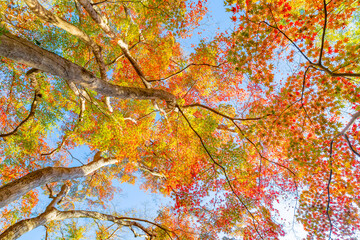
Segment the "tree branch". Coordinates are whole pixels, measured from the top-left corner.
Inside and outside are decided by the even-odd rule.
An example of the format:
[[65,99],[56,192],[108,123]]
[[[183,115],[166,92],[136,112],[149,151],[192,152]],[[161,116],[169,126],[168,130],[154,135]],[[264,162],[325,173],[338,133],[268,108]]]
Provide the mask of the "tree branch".
[[204,108],[214,113],[230,120],[234,120],[245,121],[259,120],[267,117],[272,115],[273,114],[269,114],[259,117],[249,118],[245,118],[231,117],[216,110],[204,105],[197,103],[195,103],[193,104],[186,105],[181,107],[184,108],[195,107],[199,107]]
[[[85,32],[68,22],[54,14],[46,9],[36,0],[24,0],[32,12],[41,19],[54,25],[62,29],[79,38],[85,42],[91,48],[96,60],[97,64],[99,68],[101,79],[105,81],[109,81],[107,77],[107,73],[106,66],[103,59],[102,48],[91,39]],[[108,97],[106,97],[105,102],[110,112],[113,111]]]
[[343,129],[341,132],[337,134],[334,138],[335,139],[340,136],[344,135],[356,120],[356,119],[360,117],[360,111],[358,111],[358,112],[352,115],[352,117],[348,123]]
[[52,24],[83,40],[87,45],[91,47],[99,67],[100,74],[102,79],[107,81],[106,67],[103,60],[102,51],[101,47],[94,42],[86,33],[74,25],[68,22],[54,14],[50,11],[46,9],[36,0],[24,0],[25,2],[33,13],[42,20]]
[[31,105],[30,111],[28,115],[25,119],[21,121],[19,125],[18,125],[11,131],[7,133],[1,134],[0,133],[0,137],[4,138],[12,135],[16,133],[22,125],[23,125],[35,115],[35,112],[40,98],[42,98],[42,93],[41,95],[37,80],[35,76],[35,74],[39,72],[39,70],[37,69],[30,69],[26,74],[27,77],[29,78],[34,89],[34,97],[33,101]]
[[[261,158],[269,162],[274,164],[287,170],[295,177],[296,177],[296,175],[292,170],[285,166],[276,162],[270,160],[262,155],[260,151],[255,144],[255,143],[250,140],[244,133],[241,128],[237,125],[235,121],[232,121],[233,123],[243,136],[256,150],[260,157]],[[294,179],[295,186],[297,189],[297,185],[295,180]]]
[[193,128],[191,124],[181,109],[180,106],[177,106],[180,112],[188,124],[192,131],[196,134],[200,141],[202,146],[214,164],[220,168],[224,175],[227,183],[229,186],[232,192],[249,214],[252,219],[252,222],[255,229],[257,233],[261,239],[264,239],[260,233],[258,229],[259,222],[257,220],[249,209],[245,203],[236,192],[228,176],[226,169],[213,158],[206,146],[202,138],[197,131]]
[[[330,187],[332,176],[332,169],[331,169],[330,168],[329,180],[328,178],[327,189],[327,198],[328,196],[326,211],[327,216],[329,221],[330,227],[329,236],[329,240],[331,240],[332,229],[333,227],[329,211],[330,211],[330,203],[331,199],[330,194]],[[330,159],[330,163],[331,165],[331,161]],[[331,167],[332,168],[332,165]]]
[[353,153],[359,157],[360,157],[360,155],[353,147],[347,135],[348,134],[344,134],[344,136],[347,142],[350,149]]
[[83,177],[103,167],[112,164],[114,164],[119,161],[116,159],[108,159],[100,157],[96,158],[95,155],[93,161],[92,161],[86,165],[79,167],[68,168],[64,167],[48,167],[34,171],[22,177],[4,185],[0,189],[0,208],[1,208],[12,202],[28,192],[33,189],[42,185],[49,183],[56,182],[78,178]]
[[117,42],[125,56],[128,59],[140,78],[146,88],[151,88],[150,84],[146,79],[145,75],[142,71],[140,66],[132,56],[130,53],[128,45],[122,39],[118,38],[117,34],[113,31],[108,23],[108,20],[98,12],[96,11],[90,2],[91,1],[85,0],[79,0],[79,2],[84,8],[88,13],[90,16],[100,27],[111,39]]
[[56,197],[55,196],[49,205],[48,205],[46,209],[49,210],[47,209],[51,210],[49,209],[56,207],[54,206],[61,202],[64,197],[65,197],[70,189],[69,184],[68,186],[65,182],[61,188],[60,192],[58,193]]
[[323,0],[324,6],[324,23],[322,36],[320,52],[319,58],[318,62],[320,66],[321,64],[322,59],[324,44],[325,36],[327,24],[327,7],[326,0]]
[[12,240],[18,238],[25,233],[30,231],[38,227],[46,224],[53,221],[59,221],[68,219],[73,218],[91,218],[99,220],[108,221],[114,222],[120,226],[125,226],[130,228],[134,227],[138,228],[144,232],[150,239],[157,236],[153,232],[138,222],[147,223],[159,228],[164,231],[168,235],[171,240],[172,238],[170,234],[171,232],[178,237],[175,232],[172,231],[161,225],[151,221],[137,218],[127,217],[121,217],[113,215],[105,214],[93,211],[76,210],[68,211],[61,211],[57,210],[54,206],[67,192],[68,188],[65,184],[61,190],[61,191],[53,201],[46,208],[45,212],[36,217],[20,221],[11,226],[7,229],[0,235],[0,239]]
[[184,71],[188,68],[192,66],[207,66],[216,68],[220,67],[223,63],[217,65],[213,65],[204,63],[200,64],[192,63],[188,65],[182,69],[164,78],[149,80],[147,81],[150,82],[163,81],[171,78],[179,74]]
[[263,23],[274,29],[275,29],[279,32],[293,44],[294,46],[307,61],[311,64],[313,64],[313,63],[301,50],[295,43],[292,39],[288,37],[285,33],[276,26],[272,26],[272,25],[264,21],[261,21],[261,23]]
[[68,81],[76,83],[82,86],[93,90],[105,96],[112,96],[121,99],[155,100],[153,99],[165,100],[170,108],[174,107],[176,102],[176,97],[172,94],[163,90],[157,89],[147,89],[131,87],[125,87],[116,85],[103,81],[95,76],[84,68],[65,59],[55,54],[41,48],[32,43],[8,33],[5,33],[0,36],[0,56],[6,57],[13,60],[26,65],[55,75]]

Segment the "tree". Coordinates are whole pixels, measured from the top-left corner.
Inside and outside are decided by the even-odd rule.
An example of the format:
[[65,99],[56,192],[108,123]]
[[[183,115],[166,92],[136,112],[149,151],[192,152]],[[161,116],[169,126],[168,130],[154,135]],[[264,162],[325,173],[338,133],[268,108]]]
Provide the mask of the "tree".
[[[228,237],[251,239],[276,239],[286,234],[286,222],[280,219],[276,202],[292,199],[297,222],[303,224],[309,238],[356,237],[359,227],[359,134],[356,121],[360,116],[358,50],[359,1],[349,0],[263,0],[259,1],[227,0],[225,5],[236,27],[230,32],[219,33],[214,39],[201,41],[189,55],[179,45],[180,38],[189,38],[207,12],[206,1],[149,0],[145,1],[93,1],[87,0],[42,2],[37,0],[11,1],[1,2],[0,57],[1,88],[0,101],[1,173],[0,204],[2,208],[2,239],[14,239],[38,226],[47,226],[47,234],[58,235],[58,225],[68,225],[68,238],[82,239],[87,228],[92,228],[98,239],[111,239],[118,228],[127,227],[137,236],[153,239],[217,239],[222,232]],[[144,188],[172,198],[174,204],[163,208],[155,219],[141,219],[109,211],[109,203],[120,186],[117,182],[134,182],[144,180]],[[75,150],[88,152],[89,159],[80,163],[71,155]],[[97,226],[67,219],[96,218]],[[37,208],[46,194],[53,200],[41,211]]]

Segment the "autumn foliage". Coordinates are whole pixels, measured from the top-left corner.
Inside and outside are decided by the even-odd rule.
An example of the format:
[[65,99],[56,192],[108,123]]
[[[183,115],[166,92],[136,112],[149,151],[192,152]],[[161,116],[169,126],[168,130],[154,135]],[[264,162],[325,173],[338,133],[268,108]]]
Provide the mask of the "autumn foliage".
[[[67,181],[44,182],[1,210],[2,232],[21,220],[60,210],[63,218],[45,224],[49,236],[60,236],[61,225],[69,229],[68,239],[82,239],[90,232],[99,239],[117,239],[110,221],[132,229],[136,233],[150,239],[218,239],[223,236],[239,239],[277,239],[288,234],[294,225],[303,226],[308,239],[354,239],[360,236],[360,170],[359,120],[360,116],[359,51],[360,2],[351,0],[227,0],[223,3],[233,27],[225,32],[218,32],[213,39],[204,39],[189,52],[182,48],[181,40],[191,38],[208,14],[207,1],[148,0],[144,1],[115,1],[85,0],[69,1],[12,0],[0,3],[0,142],[0,183],[5,186],[37,170],[49,167],[71,168],[101,162],[101,167]],[[142,188],[172,199],[153,219],[139,219],[107,211],[111,206],[110,201],[117,197],[123,183],[142,182]],[[29,52],[16,55],[16,50],[7,51],[12,43],[27,45]],[[99,224],[64,219],[73,218],[92,218],[104,221]],[[30,52],[45,49],[43,61],[37,61]],[[283,209],[290,207],[291,218],[283,219]],[[94,209],[99,215],[76,211],[80,209]],[[78,159],[73,155],[81,151],[88,159]],[[49,195],[53,200],[47,208],[44,202]]]

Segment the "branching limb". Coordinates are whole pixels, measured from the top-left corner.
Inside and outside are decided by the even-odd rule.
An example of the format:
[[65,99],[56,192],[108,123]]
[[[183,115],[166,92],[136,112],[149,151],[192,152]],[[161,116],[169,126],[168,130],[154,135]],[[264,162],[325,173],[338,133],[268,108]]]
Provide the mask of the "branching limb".
[[[59,203],[67,193],[69,189],[68,185],[64,184],[61,189],[59,193],[51,202],[43,213],[36,217],[20,221],[11,226],[7,229],[0,235],[0,239],[5,239],[10,240],[19,238],[23,234],[32,230],[40,226],[46,225],[48,223],[54,221],[59,221],[67,219],[76,218],[91,218],[104,221],[110,221],[121,226],[125,226],[130,228],[134,233],[133,227],[137,228],[144,232],[147,237],[151,238],[156,237],[152,230],[148,228],[140,223],[146,223],[154,226],[163,230],[172,240],[171,234],[173,234],[179,239],[176,233],[159,224],[148,220],[136,218],[120,216],[105,214],[99,212],[91,211],[76,210],[68,211],[60,211],[54,207]],[[141,236],[136,233],[135,236]]]
[[45,8],[36,0],[24,0],[25,2],[33,13],[42,20],[52,24],[83,40],[88,46],[90,46],[94,54],[99,67],[100,74],[102,79],[107,80],[106,67],[103,60],[102,51],[101,47],[96,44],[86,33],[74,25],[66,21]]
[[58,193],[56,197],[54,197],[50,204],[46,207],[46,210],[50,210],[56,206],[54,205],[56,205],[61,202],[64,197],[66,196],[70,189],[69,184],[68,186],[65,182],[65,184],[63,184],[59,193]]
[[184,71],[188,68],[192,66],[205,66],[217,68],[219,67],[224,63],[217,64],[219,65],[213,65],[204,63],[200,64],[192,63],[188,65],[182,69],[164,78],[149,80],[148,81],[148,82],[152,82],[161,81],[167,80],[183,72]]
[[352,115],[352,117],[348,123],[343,129],[340,133],[339,133],[331,140],[330,145],[330,158],[332,157],[333,151],[333,144],[336,138],[340,137],[341,136],[345,136],[346,140],[347,140],[350,148],[356,155],[357,153],[352,147],[349,141],[348,141],[348,137],[347,137],[346,133],[353,124],[360,116],[360,111],[358,111],[358,112]]
[[[245,134],[242,130],[236,123],[235,121],[232,121],[233,123],[243,136],[256,150],[260,157],[261,158],[271,163],[283,168],[287,170],[295,177],[296,177],[296,175],[292,170],[285,166],[276,162],[270,160],[262,155],[262,154],[254,142],[251,141]],[[294,180],[295,185],[297,189],[297,186],[296,181]]]
[[228,176],[226,169],[213,158],[206,146],[202,138],[197,131],[193,128],[191,124],[181,109],[178,105],[177,108],[188,124],[191,130],[196,134],[200,141],[202,146],[211,160],[216,166],[220,168],[224,175],[227,183],[235,197],[236,197],[249,214],[252,220],[253,225],[257,233],[261,239],[264,239],[260,233],[258,229],[259,222],[257,220],[245,203],[236,192]]
[[183,106],[182,107],[182,108],[197,107],[199,107],[204,108],[214,113],[230,120],[237,120],[244,121],[259,120],[265,118],[272,115],[273,114],[268,114],[260,117],[250,118],[245,118],[231,117],[216,110],[204,105],[197,103],[192,104]]
[[85,96],[84,96],[80,93],[80,89],[76,86],[74,82],[69,82],[68,87],[69,85],[69,87],[78,98],[79,96],[80,102],[80,113],[82,113],[78,116],[81,116],[79,119],[80,123],[83,120],[82,117],[82,114],[85,112],[86,108],[85,100]]
[[34,88],[34,97],[33,101],[31,105],[30,111],[28,115],[25,119],[21,121],[19,125],[18,125],[11,131],[7,133],[1,134],[0,133],[0,137],[4,138],[12,135],[16,133],[22,125],[23,125],[35,115],[35,112],[40,98],[42,98],[42,93],[41,95],[37,80],[35,76],[36,73],[41,72],[37,69],[30,69],[26,74],[26,76],[30,79],[32,87]]
[[349,147],[353,153],[359,157],[360,157],[360,155],[353,147],[347,135],[348,134],[344,134],[344,136],[347,142]]
[[[121,54],[121,55],[117,57],[113,60],[108,63],[106,63],[106,66],[112,65],[113,64],[124,57],[126,56],[123,54]],[[139,41],[137,42],[130,47],[129,46],[129,50],[133,49],[134,47],[138,45],[141,41]]]
[[[36,0],[25,0],[25,2],[33,13],[41,19],[58,27],[79,38],[87,44],[91,48],[96,60],[97,64],[99,68],[100,75],[102,80],[108,81],[107,74],[106,66],[103,59],[102,48],[97,44],[82,30],[54,14],[50,11],[46,9]],[[105,102],[110,112],[114,111],[113,110],[110,104],[109,97],[106,97]]]
[[[321,62],[315,63],[310,60],[305,54],[289,36],[287,36],[287,34],[276,26],[274,26],[264,21],[261,21],[261,23],[263,23],[272,28],[277,30],[279,32],[287,39],[291,42],[291,43],[300,53],[309,63],[311,65],[315,68],[315,69],[324,71],[325,72],[331,76],[336,77],[360,77],[360,73],[335,73],[337,72],[331,70],[324,66],[323,66]],[[324,26],[323,31],[323,39],[325,36],[325,31],[326,26]],[[248,20],[252,22],[254,21],[249,20],[251,19]],[[321,52],[322,54],[323,50],[321,50]]]
[[121,39],[117,36],[108,23],[108,21],[105,16],[101,15],[98,11],[96,11],[90,2],[91,1],[85,0],[79,0],[79,2],[84,8],[88,13],[90,16],[100,27],[111,39],[116,41],[120,47],[122,51],[125,56],[130,62],[134,69],[137,73],[146,88],[151,88],[150,84],[146,79],[145,75],[142,71],[140,66],[135,59],[130,53],[129,48],[127,43],[126,43]]
[[6,57],[15,61],[41,70],[55,75],[66,80],[80,85],[85,88],[91,89],[105,96],[115,97],[119,99],[137,99],[150,100],[157,99],[166,101],[169,108],[174,108],[176,101],[176,97],[172,94],[166,91],[158,89],[148,89],[133,87],[128,87],[120,86],[103,81],[82,67],[63,58],[55,54],[41,48],[30,42],[15,36],[9,33],[0,34],[0,56]]
[[[127,15],[130,19],[131,24],[136,25],[138,25],[135,22],[130,10],[126,3],[123,3],[124,11],[125,9],[126,17]],[[140,28],[138,26],[139,40],[145,42],[145,39]]]
[[264,21],[261,21],[261,23],[263,23],[272,28],[277,30],[279,32],[287,39],[292,43],[292,44],[300,53],[310,64],[314,64],[313,63],[305,54],[297,45],[292,39],[287,36],[287,34],[276,26],[274,26]]
[[118,161],[117,159],[113,159],[105,158],[95,155],[93,161],[83,166],[70,168],[62,167],[48,167],[34,171],[22,177],[4,185],[0,189],[0,208],[1,208],[12,202],[28,192],[33,189],[42,185],[49,183],[56,182],[73,179],[77,178],[84,177],[105,166],[117,163]]
[[49,152],[47,153],[41,153],[41,156],[48,156],[50,157],[62,148],[68,136],[69,135],[65,135],[62,139],[62,140],[58,145],[58,146]]

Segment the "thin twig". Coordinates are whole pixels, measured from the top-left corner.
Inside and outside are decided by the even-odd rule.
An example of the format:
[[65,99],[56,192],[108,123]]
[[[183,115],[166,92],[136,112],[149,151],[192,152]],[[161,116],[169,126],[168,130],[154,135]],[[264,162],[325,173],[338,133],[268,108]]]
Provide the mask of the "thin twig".
[[188,124],[191,130],[196,134],[200,141],[202,146],[214,164],[220,168],[223,173],[228,184],[232,192],[239,201],[244,207],[251,217],[252,219],[253,224],[257,233],[260,237],[262,239],[264,239],[258,230],[258,227],[259,223],[247,206],[245,203],[236,192],[228,176],[226,169],[220,164],[216,161],[210,153],[204,142],[202,138],[197,131],[193,128],[191,124],[181,109],[180,106],[177,105],[177,107],[184,118]]
[[[251,145],[253,145],[260,157],[265,160],[278,166],[284,168],[290,172],[295,178],[296,176],[296,175],[292,170],[285,166],[276,162],[270,160],[262,155],[260,151],[257,147],[256,144],[249,139],[242,130],[236,123],[235,121],[232,121],[233,123],[243,136]],[[295,180],[294,180],[296,188],[297,188],[297,185]]]
[[360,157],[360,155],[353,147],[347,135],[348,134],[344,134],[344,136],[349,146],[349,147],[353,153],[359,157]]
[[323,0],[324,6],[324,23],[322,36],[320,52],[319,58],[318,62],[320,66],[321,64],[322,58],[324,46],[325,35],[326,31],[327,23],[327,7],[326,9],[327,3],[326,5],[326,0]]
[[259,120],[267,117],[272,115],[274,114],[267,114],[263,116],[260,117],[246,118],[231,117],[216,110],[204,105],[197,103],[195,103],[193,104],[186,105],[181,107],[183,108],[194,107],[201,107],[206,109],[214,113],[230,120],[248,121],[255,120]]
[[225,63],[224,62],[217,65],[213,65],[205,63],[200,64],[194,63],[192,63],[188,65],[182,69],[164,78],[149,80],[147,81],[150,82],[163,81],[171,78],[179,74],[184,71],[188,68],[192,66],[207,66],[217,68],[221,66],[221,65]]
[[30,80],[31,82],[31,84],[34,88],[35,92],[34,93],[34,97],[33,101],[31,105],[30,111],[27,117],[23,120],[11,131],[7,133],[1,134],[0,133],[0,137],[4,138],[12,135],[16,133],[22,125],[23,125],[35,115],[35,111],[36,109],[40,98],[42,98],[42,94],[40,92],[36,78],[34,75],[40,71],[36,69],[30,69],[26,74]]

